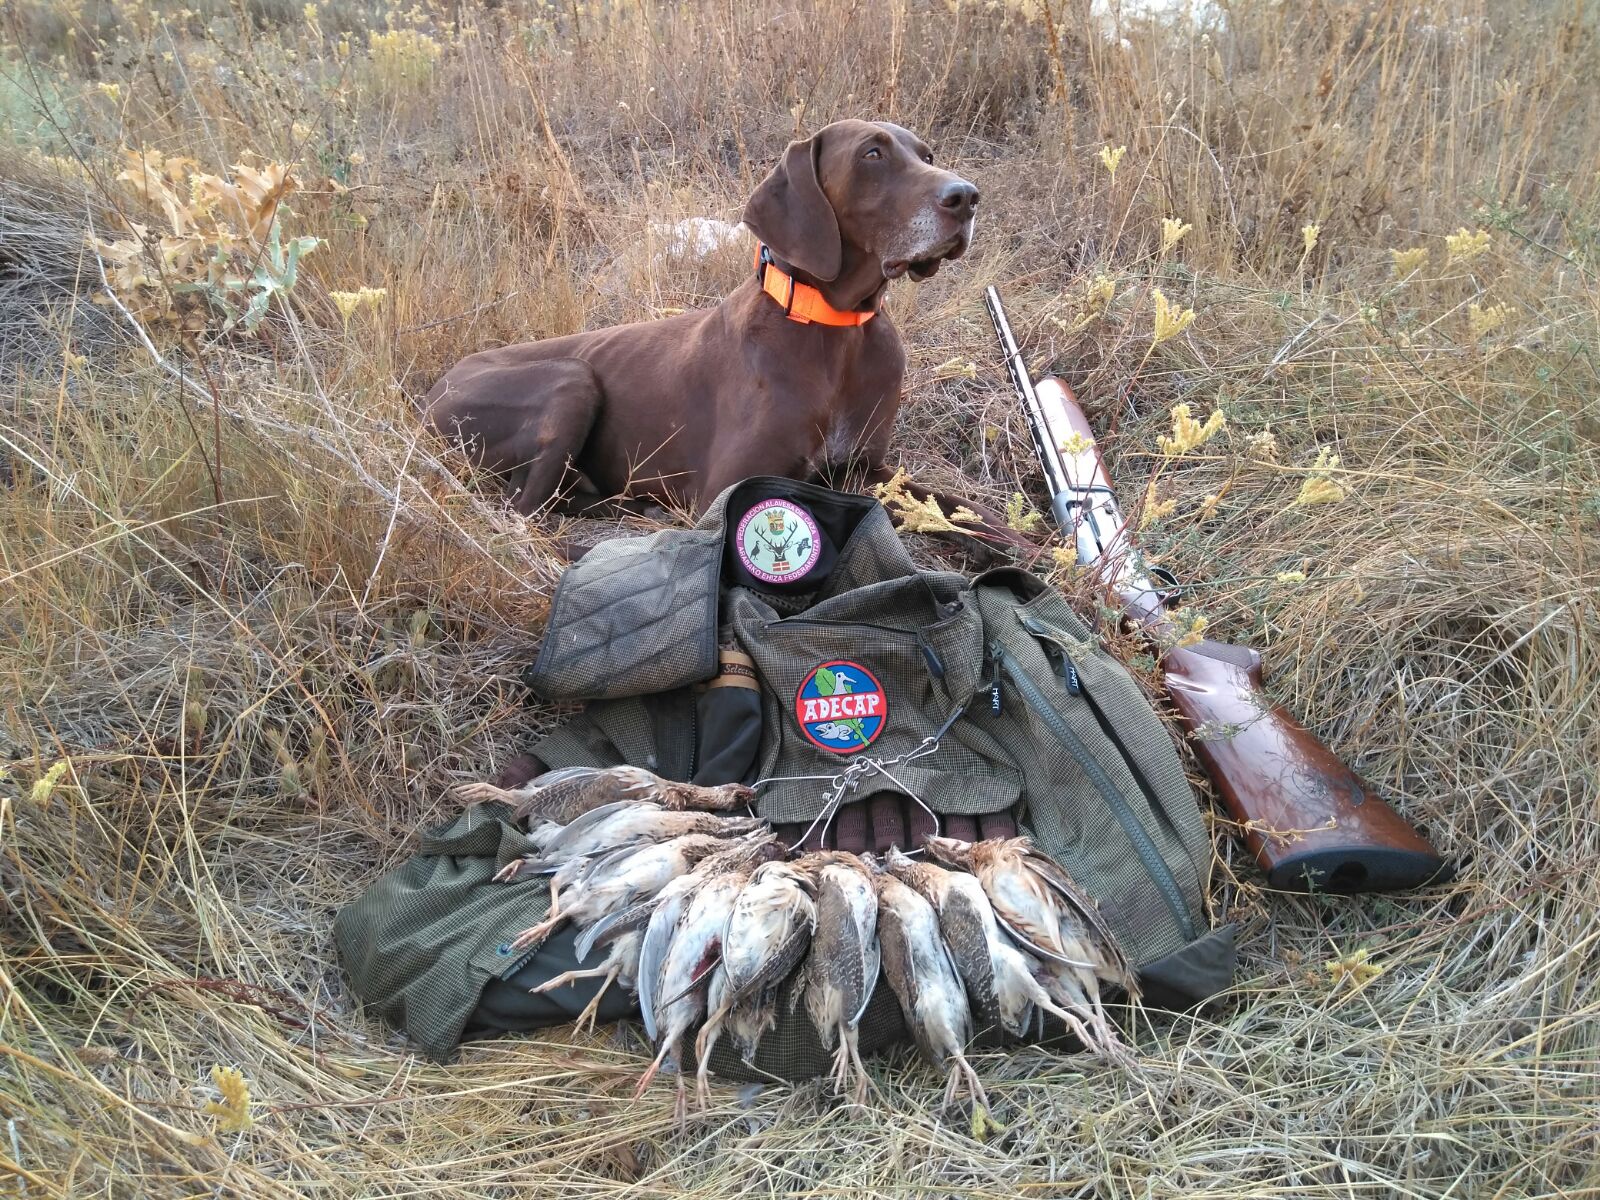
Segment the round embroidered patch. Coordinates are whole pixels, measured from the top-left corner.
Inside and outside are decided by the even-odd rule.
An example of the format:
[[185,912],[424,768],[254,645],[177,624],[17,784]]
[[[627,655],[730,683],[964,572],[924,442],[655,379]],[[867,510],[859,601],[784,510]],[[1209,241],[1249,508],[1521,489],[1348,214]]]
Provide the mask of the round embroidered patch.
[[804,508],[788,500],[772,499],[757,504],[747,511],[737,527],[736,546],[741,564],[754,577],[769,583],[789,583],[802,578],[816,565],[821,534],[815,520]]
[[795,712],[802,732],[813,745],[835,754],[850,754],[863,749],[876,740],[886,727],[888,712],[887,697],[877,678],[859,663],[840,660],[821,664],[807,676],[796,695]]

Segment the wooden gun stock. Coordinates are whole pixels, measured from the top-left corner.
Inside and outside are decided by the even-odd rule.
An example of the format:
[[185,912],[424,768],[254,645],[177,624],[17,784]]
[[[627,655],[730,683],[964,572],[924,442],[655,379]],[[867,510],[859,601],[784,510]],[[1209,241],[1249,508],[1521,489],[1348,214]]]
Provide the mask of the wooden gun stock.
[[1032,386],[1040,424],[1058,448],[1063,488],[1051,505],[1077,546],[1079,561],[1094,568],[1120,598],[1127,617],[1144,629],[1159,649],[1166,682],[1196,753],[1271,885],[1290,890],[1321,889],[1343,893],[1406,889],[1449,876],[1445,864],[1425,839],[1284,708],[1265,700],[1259,653],[1249,648],[1208,640],[1184,647],[1159,591],[1140,567],[1086,416],[1061,380],[1046,378]]
[[1210,640],[1164,652],[1161,660],[1170,696],[1191,736],[1191,743],[1232,818],[1241,825],[1245,843],[1273,887],[1301,891],[1311,884],[1325,890],[1344,893],[1412,888],[1446,875],[1444,862],[1415,830],[1282,706],[1266,704],[1261,687],[1261,657],[1254,649]]

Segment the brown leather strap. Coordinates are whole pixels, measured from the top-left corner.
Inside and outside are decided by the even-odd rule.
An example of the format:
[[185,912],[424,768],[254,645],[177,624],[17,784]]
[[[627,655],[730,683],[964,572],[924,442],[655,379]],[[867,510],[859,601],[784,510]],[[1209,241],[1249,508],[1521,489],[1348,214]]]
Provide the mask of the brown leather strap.
[[723,687],[734,687],[760,691],[754,660],[737,649],[723,648],[719,650],[719,675],[703,686],[707,689]]

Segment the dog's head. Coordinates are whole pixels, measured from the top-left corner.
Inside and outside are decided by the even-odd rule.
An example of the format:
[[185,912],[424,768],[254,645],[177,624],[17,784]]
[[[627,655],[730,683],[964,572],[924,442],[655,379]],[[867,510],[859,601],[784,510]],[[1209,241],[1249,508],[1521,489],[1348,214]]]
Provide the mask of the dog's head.
[[808,139],[791,143],[778,166],[759,185],[747,204],[743,220],[780,258],[824,283],[838,278],[849,246],[880,264],[884,278],[893,279],[908,274],[917,281],[934,275],[944,260],[959,258],[970,245],[979,193],[973,183],[933,165],[933,154],[925,142],[904,128],[889,123],[846,120],[830,124]]

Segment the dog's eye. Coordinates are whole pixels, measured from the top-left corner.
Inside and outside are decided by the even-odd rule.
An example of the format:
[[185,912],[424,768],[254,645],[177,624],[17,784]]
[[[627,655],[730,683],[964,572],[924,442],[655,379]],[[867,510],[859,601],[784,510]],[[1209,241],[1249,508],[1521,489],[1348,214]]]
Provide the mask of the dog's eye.
[[932,164],[934,160],[933,155],[929,152],[924,152],[921,157],[925,163]]
[[867,149],[863,157],[869,159],[878,159],[882,157],[882,153],[880,149],[876,147],[872,147]]

